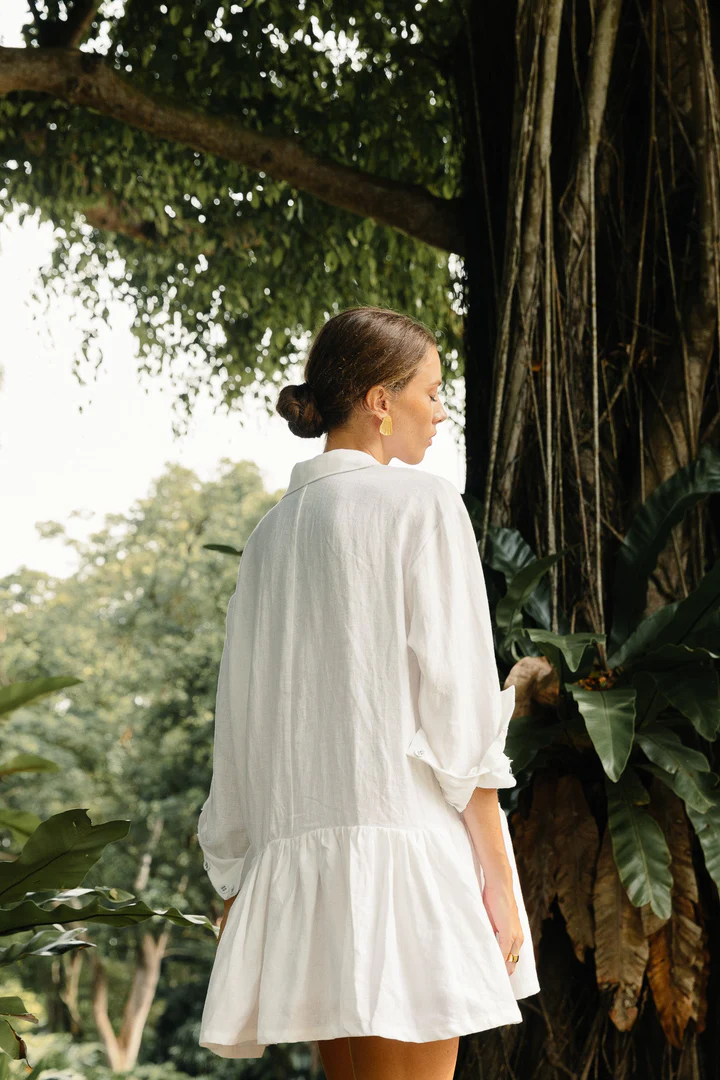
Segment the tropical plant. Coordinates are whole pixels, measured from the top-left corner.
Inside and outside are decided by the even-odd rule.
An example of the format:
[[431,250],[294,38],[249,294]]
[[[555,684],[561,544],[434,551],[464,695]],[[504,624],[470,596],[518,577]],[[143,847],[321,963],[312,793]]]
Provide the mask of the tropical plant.
[[[94,826],[85,809],[71,809],[44,821],[4,808],[0,813],[0,824],[25,840],[21,852],[0,862],[0,939],[30,932],[30,938],[0,948],[0,967],[33,955],[53,956],[70,950],[90,947],[93,943],[79,936],[86,929],[77,923],[104,923],[119,927],[132,925],[158,915],[171,922],[205,926],[217,932],[207,916],[186,915],[173,908],[158,912],[125,891],[106,887],[82,888],[81,883],[108,845],[126,836],[130,820],[111,821]],[[0,720],[13,710],[80,682],[76,677],[45,677],[0,688]],[[18,1020],[38,1021],[18,996],[0,997],[0,1052],[10,1058],[28,1061],[26,1043],[12,1026]],[[34,755],[17,755],[0,766],[0,776],[22,771],[51,772],[58,768],[51,761]],[[76,905],[80,897],[87,903]],[[72,923],[70,930],[59,929]]]
[[[636,514],[619,548],[613,581],[613,608],[607,661],[603,656],[605,634],[571,633],[563,616],[553,632],[545,574],[566,552],[538,560],[515,530],[491,527],[487,561],[489,582],[495,573],[506,577],[507,591],[494,605],[498,656],[516,685],[517,712],[510,724],[507,746],[519,784],[501,795],[510,811],[518,864],[527,895],[530,922],[536,942],[556,896],[576,958],[584,962],[586,949],[593,950],[598,987],[611,993],[609,1017],[621,1032],[633,1028],[645,971],[663,1031],[671,1045],[680,1048],[690,1019],[701,1032],[705,1023],[709,953],[697,877],[703,871],[720,888],[720,779],[706,756],[720,733],[720,693],[716,663],[720,655],[720,559],[687,597],[643,618],[648,579],[673,529],[699,500],[720,489],[720,453],[704,446],[697,459],[654,490]],[[703,858],[696,871],[691,855],[690,825],[695,832]]]

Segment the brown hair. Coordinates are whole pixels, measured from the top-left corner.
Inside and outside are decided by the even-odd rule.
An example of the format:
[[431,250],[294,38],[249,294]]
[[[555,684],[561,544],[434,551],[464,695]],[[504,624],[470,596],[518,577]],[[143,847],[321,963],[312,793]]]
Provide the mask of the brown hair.
[[348,309],[328,319],[314,337],[304,368],[305,383],[282,387],[276,403],[276,410],[288,423],[292,433],[302,438],[314,438],[344,423],[372,386],[383,384],[390,392],[400,392],[413,377],[431,345],[436,345],[434,333],[418,320],[391,310],[368,306]]

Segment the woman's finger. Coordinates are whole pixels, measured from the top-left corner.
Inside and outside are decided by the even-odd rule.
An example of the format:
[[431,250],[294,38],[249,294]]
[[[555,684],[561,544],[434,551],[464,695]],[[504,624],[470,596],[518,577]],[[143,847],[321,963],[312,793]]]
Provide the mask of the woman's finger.
[[510,956],[515,955],[519,956],[522,943],[522,939],[508,933],[498,933],[498,940],[506,966],[507,974],[512,974],[515,969],[517,961],[510,960]]

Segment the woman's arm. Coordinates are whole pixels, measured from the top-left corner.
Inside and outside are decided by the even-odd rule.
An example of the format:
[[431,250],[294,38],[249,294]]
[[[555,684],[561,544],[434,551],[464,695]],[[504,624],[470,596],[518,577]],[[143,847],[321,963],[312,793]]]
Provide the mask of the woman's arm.
[[441,516],[435,528],[426,536],[404,573],[408,646],[416,658],[419,671],[418,706],[420,724],[405,752],[433,769],[446,800],[462,814],[476,788],[496,789],[516,786],[504,747],[510,718],[514,710],[515,685],[500,690],[490,614],[483,571],[473,527],[461,496],[448,480],[442,486]]
[[[505,957],[518,953],[523,939],[513,888],[512,869],[505,846],[497,789],[516,786],[509,759],[503,751],[515,701],[515,685],[500,689],[488,600],[483,570],[472,523],[462,497],[449,482],[442,482],[441,516],[405,570],[408,642],[419,666],[418,706],[421,723],[405,752],[433,769],[446,800],[462,815],[484,874],[483,901]],[[506,960],[509,974],[516,964]]]
[[[499,934],[499,943],[504,957],[519,953],[524,938],[513,888],[512,868],[508,859],[500,817],[500,813],[505,813],[498,803],[497,789],[477,787],[474,791],[462,815],[482,868],[485,881],[483,900],[494,930]],[[515,963],[506,959],[506,969],[511,975],[515,968]]]
[[476,787],[462,815],[468,829],[485,877],[497,885],[512,887],[512,871],[507,855],[499,814],[500,809],[498,800],[497,789]]

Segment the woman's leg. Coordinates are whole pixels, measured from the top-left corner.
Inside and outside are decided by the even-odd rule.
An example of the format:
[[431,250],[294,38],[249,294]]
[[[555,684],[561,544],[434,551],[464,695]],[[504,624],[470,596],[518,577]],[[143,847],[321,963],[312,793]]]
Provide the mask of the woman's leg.
[[458,1055],[459,1037],[429,1042],[415,1043],[389,1039],[376,1036],[349,1037],[350,1054],[354,1071],[354,1080],[452,1080]]
[[351,1058],[348,1037],[325,1040],[318,1040],[317,1043],[325,1075],[327,1080],[355,1080]]

